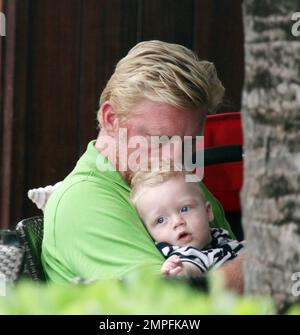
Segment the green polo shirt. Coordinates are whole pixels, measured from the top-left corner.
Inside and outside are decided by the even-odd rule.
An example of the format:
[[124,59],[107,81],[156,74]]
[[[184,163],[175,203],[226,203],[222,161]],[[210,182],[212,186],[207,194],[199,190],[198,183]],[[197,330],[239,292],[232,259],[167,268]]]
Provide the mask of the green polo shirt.
[[[134,270],[143,267],[150,267],[159,274],[164,258],[157,249],[152,239],[140,219],[135,209],[130,202],[130,187],[117,171],[103,171],[104,167],[111,166],[107,160],[94,147],[95,141],[91,141],[88,146],[86,151],[77,163],[75,168],[66,178],[63,183],[51,196],[47,204],[44,216],[44,236],[42,248],[42,263],[48,279],[58,283],[62,283],[70,281],[76,277],[93,280],[98,279],[120,278]],[[223,210],[219,203],[206,188],[202,183],[201,185],[207,199],[212,204],[215,218],[212,223],[212,227],[220,227],[226,229],[233,235],[225,218]]]

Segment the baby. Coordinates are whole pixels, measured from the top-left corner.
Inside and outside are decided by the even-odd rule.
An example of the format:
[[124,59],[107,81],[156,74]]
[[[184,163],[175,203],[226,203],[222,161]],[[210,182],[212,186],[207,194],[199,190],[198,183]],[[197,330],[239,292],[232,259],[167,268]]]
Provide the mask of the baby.
[[165,275],[181,275],[191,277],[198,277],[212,268],[217,268],[225,262],[237,256],[243,248],[243,244],[231,239],[227,230],[209,227],[214,218],[211,204],[206,201],[198,183],[185,181],[186,172],[180,171],[161,171],[139,172],[134,176],[131,184],[132,188],[131,199],[151,236],[155,241],[158,248],[166,258],[160,271]]

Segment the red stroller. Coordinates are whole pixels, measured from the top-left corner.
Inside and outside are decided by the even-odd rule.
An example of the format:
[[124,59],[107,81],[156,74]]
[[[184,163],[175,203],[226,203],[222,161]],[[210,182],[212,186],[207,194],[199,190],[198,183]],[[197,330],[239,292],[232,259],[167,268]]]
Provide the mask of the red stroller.
[[224,209],[226,217],[234,233],[238,240],[243,240],[243,232],[241,224],[241,217],[240,194],[243,178],[243,170],[242,151],[243,139],[241,121],[241,114],[238,112],[219,114],[208,116],[206,124],[204,137],[205,153],[204,183],[212,193],[221,203]]

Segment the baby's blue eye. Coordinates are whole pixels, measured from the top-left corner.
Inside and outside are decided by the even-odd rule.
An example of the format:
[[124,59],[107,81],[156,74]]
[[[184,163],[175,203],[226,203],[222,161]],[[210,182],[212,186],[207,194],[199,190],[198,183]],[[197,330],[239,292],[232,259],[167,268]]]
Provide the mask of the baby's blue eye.
[[160,224],[164,223],[166,220],[167,219],[163,216],[161,216],[157,219],[157,223]]
[[183,213],[188,212],[190,208],[189,206],[185,206],[181,208],[180,212]]

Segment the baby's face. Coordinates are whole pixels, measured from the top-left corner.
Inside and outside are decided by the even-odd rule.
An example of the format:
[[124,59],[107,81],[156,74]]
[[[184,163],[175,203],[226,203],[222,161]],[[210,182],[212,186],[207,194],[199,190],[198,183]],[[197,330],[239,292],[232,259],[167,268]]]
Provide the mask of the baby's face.
[[210,203],[204,201],[204,200],[197,183],[187,183],[183,177],[178,178],[173,178],[159,185],[151,187],[145,187],[140,191],[140,195],[136,203],[137,209],[147,229],[156,242],[166,242],[178,246],[191,246],[202,249],[211,241],[209,222],[214,219]]

